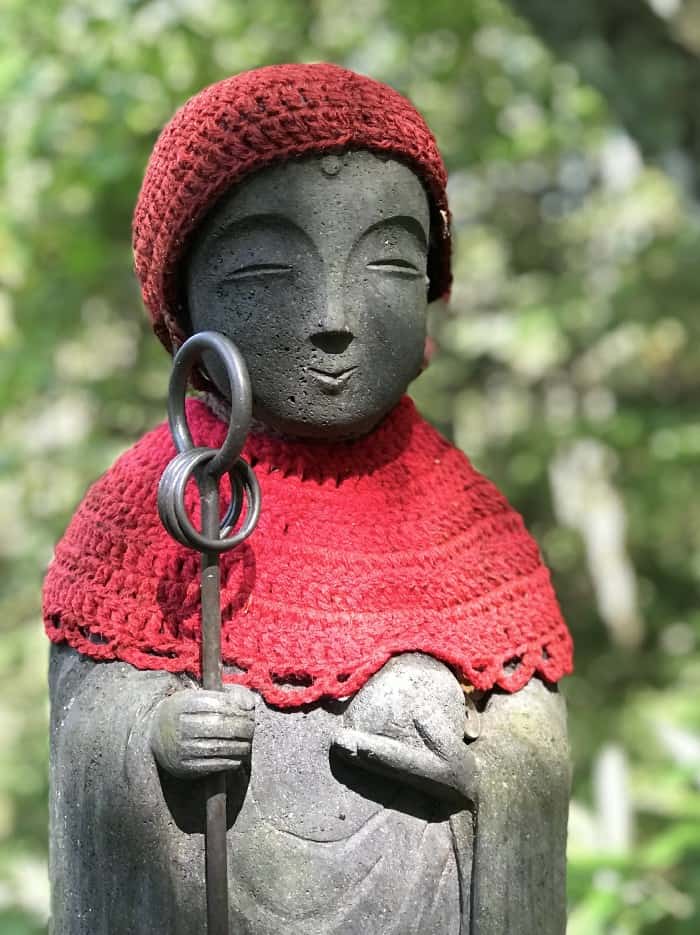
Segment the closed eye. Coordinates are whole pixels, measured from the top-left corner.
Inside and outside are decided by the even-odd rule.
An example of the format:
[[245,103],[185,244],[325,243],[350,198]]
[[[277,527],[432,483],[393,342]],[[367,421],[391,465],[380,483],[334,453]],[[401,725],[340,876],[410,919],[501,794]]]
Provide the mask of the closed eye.
[[291,266],[271,263],[262,263],[260,264],[252,264],[240,268],[230,273],[225,277],[224,282],[237,281],[248,278],[274,276],[282,276],[287,275],[292,272]]
[[423,271],[419,269],[412,263],[403,259],[396,258],[378,260],[367,264],[367,269],[387,274],[411,278],[419,278],[424,275]]

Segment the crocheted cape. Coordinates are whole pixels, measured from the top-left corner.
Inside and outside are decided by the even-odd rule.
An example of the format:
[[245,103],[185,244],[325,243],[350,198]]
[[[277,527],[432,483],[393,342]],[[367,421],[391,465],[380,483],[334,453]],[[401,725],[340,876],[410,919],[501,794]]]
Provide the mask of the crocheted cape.
[[[244,454],[255,469],[263,493],[260,523],[247,541],[221,559],[222,647],[226,681],[242,683],[261,693],[269,703],[286,708],[353,694],[395,653],[424,652],[448,664],[461,679],[483,690],[497,686],[511,692],[523,687],[535,673],[552,683],[572,670],[572,644],[539,552],[521,519],[491,482],[477,472],[465,456],[419,416],[407,396],[368,437],[340,443],[289,440],[251,433]],[[44,587],[44,616],[47,636],[97,660],[122,660],[138,668],[200,674],[199,555],[172,540],[161,525],[155,505],[159,476],[175,452],[165,422],[141,438],[89,491],[57,548]],[[188,416],[197,444],[219,446],[226,427],[201,401],[189,400]],[[197,493],[193,483],[186,496],[191,514],[198,517]]]

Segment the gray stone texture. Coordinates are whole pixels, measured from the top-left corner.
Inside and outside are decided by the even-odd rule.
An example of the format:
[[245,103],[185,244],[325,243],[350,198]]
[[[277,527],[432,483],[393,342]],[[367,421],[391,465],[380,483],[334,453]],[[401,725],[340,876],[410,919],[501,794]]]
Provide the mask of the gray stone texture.
[[[224,770],[228,785],[228,843],[231,932],[242,935],[563,935],[565,929],[565,850],[569,771],[564,702],[556,690],[536,679],[516,694],[466,692],[448,667],[426,655],[406,654],[393,658],[353,697],[292,710],[275,709],[254,693],[236,685],[222,693],[202,692],[188,676],[138,670],[122,662],[95,663],[65,646],[53,647],[50,661],[52,935],[191,935],[206,931],[204,861],[204,776]],[[257,430],[330,439],[366,434],[395,405],[421,367],[425,334],[429,207],[421,182],[406,166],[362,151],[308,158],[263,170],[220,200],[201,227],[182,266],[190,330],[219,330],[236,341],[251,373]],[[222,376],[211,366],[213,381],[223,386]]]

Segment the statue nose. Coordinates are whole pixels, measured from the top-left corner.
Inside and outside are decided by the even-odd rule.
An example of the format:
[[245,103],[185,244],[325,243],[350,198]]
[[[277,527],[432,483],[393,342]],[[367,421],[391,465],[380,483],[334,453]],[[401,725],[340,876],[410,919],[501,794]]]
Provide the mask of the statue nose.
[[329,271],[326,287],[325,301],[319,310],[320,314],[315,323],[317,330],[309,337],[312,345],[323,352],[336,355],[342,354],[353,340],[354,334],[349,326],[353,318],[352,300],[346,285],[343,269],[334,265]]
[[342,354],[348,347],[352,341],[354,336],[349,330],[335,330],[319,331],[311,336],[310,340],[313,345],[322,351],[329,354]]

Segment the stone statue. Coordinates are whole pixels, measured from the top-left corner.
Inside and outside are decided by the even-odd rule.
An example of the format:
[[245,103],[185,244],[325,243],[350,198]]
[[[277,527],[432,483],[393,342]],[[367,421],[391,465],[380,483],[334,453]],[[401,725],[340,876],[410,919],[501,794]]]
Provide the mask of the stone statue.
[[[245,452],[263,488],[261,522],[249,540],[222,561],[224,693],[199,689],[197,556],[169,541],[155,514],[155,485],[173,450],[165,425],[149,434],[91,489],[58,549],[45,588],[45,623],[50,637],[52,935],[186,935],[205,931],[202,778],[223,770],[229,790],[228,842],[231,931],[237,935],[428,935],[563,935],[565,928],[565,847],[569,776],[564,705],[554,683],[570,669],[570,642],[535,547],[505,499],[417,414],[404,392],[423,364],[427,302],[449,288],[449,229],[442,163],[429,130],[409,103],[385,86],[332,65],[269,67],[211,86],[183,107],[159,139],[141,193],[133,231],[138,275],[158,334],[170,348],[194,331],[215,330],[234,339],[250,368],[256,421]],[[204,444],[220,443],[228,405],[225,380],[210,360],[188,412],[194,436]]]

